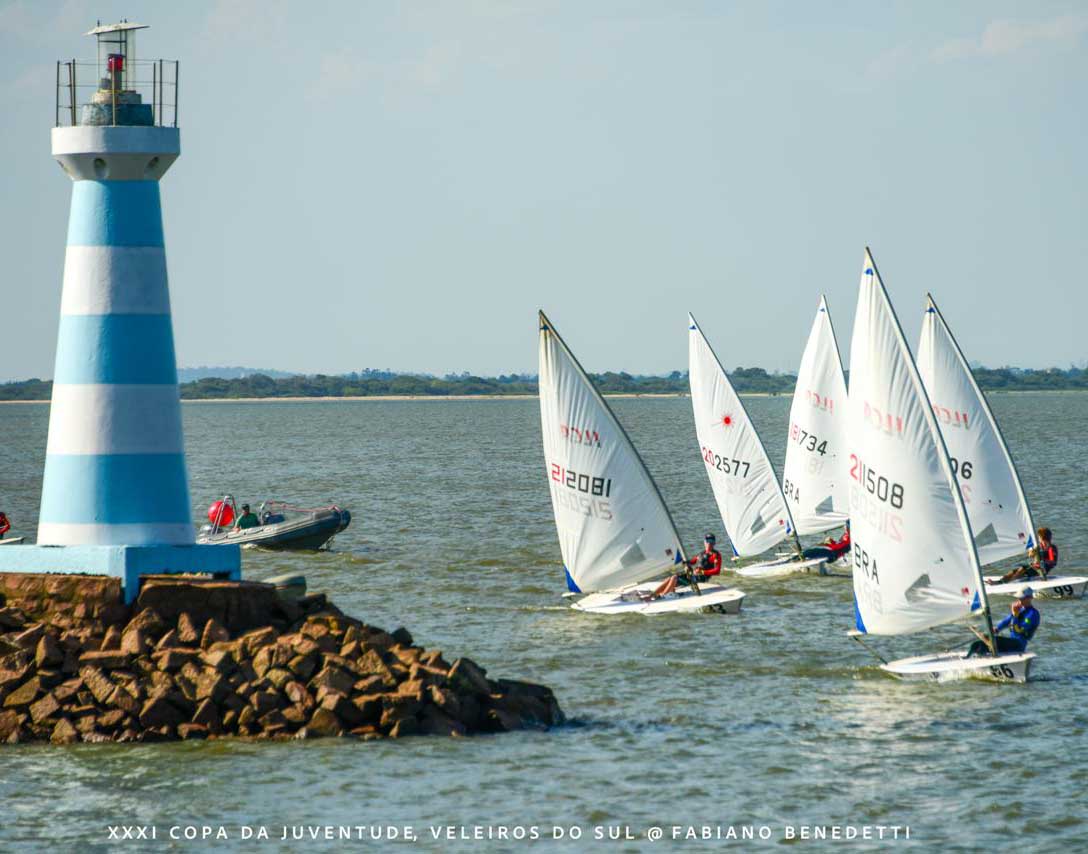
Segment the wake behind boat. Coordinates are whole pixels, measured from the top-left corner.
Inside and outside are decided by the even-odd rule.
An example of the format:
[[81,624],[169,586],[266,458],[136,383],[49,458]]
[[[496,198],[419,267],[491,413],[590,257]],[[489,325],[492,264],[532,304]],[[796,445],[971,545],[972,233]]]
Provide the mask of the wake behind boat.
[[204,526],[197,538],[197,544],[223,545],[230,544],[276,549],[317,550],[328,547],[334,536],[342,531],[351,523],[351,512],[334,505],[321,508],[302,508],[280,501],[262,502],[256,514],[249,513],[249,505],[243,504],[239,510],[232,496],[228,495],[212,504],[208,510],[209,525]]
[[848,424],[856,630],[851,636],[916,634],[946,623],[982,620],[987,654],[972,657],[960,652],[942,653],[883,663],[882,669],[900,678],[940,681],[967,678],[1022,682],[1027,679],[1034,653],[997,651],[1000,647],[994,631],[971,526],[946,445],[926,391],[872,257],[866,249],[852,340]]
[[599,614],[640,614],[645,616],[681,612],[738,613],[744,593],[715,583],[662,584],[675,573],[688,571],[683,546],[660,492],[619,421],[542,311],[539,315],[539,394],[546,470],[569,592],[588,595],[571,605],[576,610]]

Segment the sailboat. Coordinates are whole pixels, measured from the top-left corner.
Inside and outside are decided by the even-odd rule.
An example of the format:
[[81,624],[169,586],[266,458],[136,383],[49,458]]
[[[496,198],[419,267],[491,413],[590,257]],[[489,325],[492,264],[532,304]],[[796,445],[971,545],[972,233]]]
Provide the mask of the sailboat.
[[826,299],[822,295],[801,361],[791,408],[787,447],[783,472],[783,491],[799,535],[822,533],[844,525],[849,520],[849,493],[846,462],[846,414],[847,392],[840,354]]
[[793,547],[793,554],[768,562],[738,567],[737,574],[752,577],[780,575],[821,566],[824,559],[805,560],[788,505],[771,462],[747,412],[716,355],[693,316],[689,313],[689,378],[694,418],[700,451],[721,517],[736,557],[757,556],[787,539]]
[[576,609],[599,614],[639,613],[645,615],[698,611],[738,613],[744,592],[709,583],[678,585],[675,591],[659,597],[651,596],[666,577],[687,571],[685,553],[674,523],[657,486],[620,423],[544,313],[539,313],[539,392],[545,464],[569,593],[586,595],[571,606]]
[[[985,628],[984,638],[993,651],[996,645],[990,611],[970,523],[942,433],[904,336],[870,252],[866,248],[852,339],[847,423],[856,629],[852,636],[917,634],[946,623],[982,618]],[[960,650],[885,662],[881,668],[903,679],[943,680],[970,678],[1025,682],[1034,653],[1000,654],[967,658]]]
[[[946,442],[975,537],[980,563],[985,565],[1019,555],[1034,547],[1036,528],[1017,468],[986,398],[977,384],[962,351],[931,295],[927,295],[927,302],[917,356],[918,368]],[[1054,575],[1029,580],[1036,595],[1060,598],[1082,598],[1088,585],[1088,577]],[[992,595],[1015,595],[1028,579],[1008,583],[988,585],[987,592]]]

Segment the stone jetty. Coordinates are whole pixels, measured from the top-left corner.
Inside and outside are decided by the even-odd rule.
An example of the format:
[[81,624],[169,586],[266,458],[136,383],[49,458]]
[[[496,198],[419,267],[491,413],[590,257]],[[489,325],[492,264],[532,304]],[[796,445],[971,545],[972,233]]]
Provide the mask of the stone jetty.
[[404,627],[388,632],[344,614],[321,593],[293,601],[281,598],[270,584],[212,581],[192,577],[158,576],[147,579],[133,605],[124,606],[118,579],[94,576],[0,573],[0,742],[134,742],[231,737],[274,739],[344,736],[366,739],[420,735],[460,736],[555,726],[565,719],[551,690],[541,685],[488,677],[485,670],[466,657],[449,662],[440,651],[420,648]]

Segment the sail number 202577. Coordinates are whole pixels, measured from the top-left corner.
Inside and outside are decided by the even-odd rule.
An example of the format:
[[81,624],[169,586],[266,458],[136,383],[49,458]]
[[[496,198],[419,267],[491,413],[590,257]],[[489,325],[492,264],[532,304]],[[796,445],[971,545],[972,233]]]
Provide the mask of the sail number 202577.
[[703,458],[707,465],[725,474],[731,474],[743,478],[747,477],[750,467],[749,462],[733,458],[728,458],[715,453],[710,449],[703,446],[702,449]]

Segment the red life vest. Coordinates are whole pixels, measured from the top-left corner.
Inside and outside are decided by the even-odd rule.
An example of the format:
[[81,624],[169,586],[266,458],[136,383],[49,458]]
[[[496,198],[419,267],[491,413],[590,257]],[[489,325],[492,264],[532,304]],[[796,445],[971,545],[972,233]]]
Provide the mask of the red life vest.
[[1044,570],[1049,571],[1056,567],[1058,560],[1058,549],[1053,542],[1040,554],[1041,563]]
[[689,560],[689,564],[698,570],[704,575],[709,576],[720,574],[722,566],[722,558],[720,553],[715,549],[708,551],[704,551]]
[[840,556],[850,549],[851,545],[850,534],[848,528],[841,539],[837,541],[832,539],[827,546],[836,556]]

